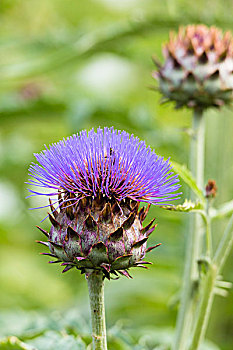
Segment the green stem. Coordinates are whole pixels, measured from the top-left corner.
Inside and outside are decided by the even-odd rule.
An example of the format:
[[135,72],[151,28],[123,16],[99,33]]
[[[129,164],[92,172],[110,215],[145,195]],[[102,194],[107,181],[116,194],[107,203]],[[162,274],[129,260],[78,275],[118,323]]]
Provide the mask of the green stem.
[[[197,260],[200,254],[201,249],[202,231],[203,220],[201,216],[195,215],[196,216],[191,215],[189,233],[187,238],[185,268],[183,278],[180,309],[178,315],[175,340],[173,346],[173,350],[187,350],[187,340],[191,325],[192,319],[193,302],[195,298],[194,287],[196,286],[198,278],[198,271]],[[193,122],[193,135],[191,145],[191,152],[190,157],[191,161],[190,168],[199,188],[203,189],[204,167],[204,157],[205,135],[205,122],[202,110],[197,109],[194,111]]]
[[107,350],[106,330],[105,319],[104,295],[104,285],[103,272],[95,270],[90,270],[86,275],[86,277],[88,284],[91,312],[92,326],[93,350]]
[[191,345],[189,349],[190,350],[197,350],[205,334],[207,328],[210,315],[213,301],[214,297],[214,288],[217,275],[217,269],[216,265],[212,264],[214,265],[209,265],[208,271],[205,279],[204,284],[203,292],[200,304],[199,305],[196,321],[195,322],[193,335],[191,339]]
[[233,215],[232,215],[229,221],[225,231],[221,240],[218,247],[214,257],[214,262],[218,267],[219,273],[223,267],[226,260],[232,248],[233,244]]
[[209,213],[209,204],[210,206],[209,200],[207,200],[206,217],[206,256],[210,258],[212,258],[212,252],[213,250],[212,245],[212,241],[211,224],[211,219]]
[[[204,167],[205,145],[205,119],[202,110],[197,109],[194,111],[193,122],[193,132],[194,132],[191,149],[191,171],[196,180],[197,186],[202,190],[204,187]],[[195,217],[195,221],[192,233],[193,235],[193,245],[192,249],[193,253],[192,262],[191,274],[194,281],[197,281],[199,277],[198,272],[197,260],[199,257],[202,251],[203,236],[204,232],[203,227],[203,220],[201,216],[196,214]],[[196,200],[196,198],[194,197],[191,199]]]
[[204,338],[210,316],[211,310],[212,305],[214,297],[214,290],[216,278],[220,272],[223,267],[226,260],[230,252],[233,245],[233,214],[229,221],[222,238],[219,244],[216,252],[214,256],[213,261],[209,266],[204,282],[204,288],[201,301],[199,307],[197,317],[195,322],[193,335],[191,339],[191,345],[189,350],[197,350],[203,338]]

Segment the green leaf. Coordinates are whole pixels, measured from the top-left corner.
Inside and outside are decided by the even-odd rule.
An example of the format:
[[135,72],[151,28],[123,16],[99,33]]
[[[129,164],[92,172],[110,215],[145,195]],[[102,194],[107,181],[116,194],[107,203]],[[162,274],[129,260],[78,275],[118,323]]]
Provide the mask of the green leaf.
[[[142,346],[142,350],[151,350],[149,349],[158,350],[167,350],[171,349],[171,345],[173,344],[175,334],[174,333],[174,329],[172,328],[165,328],[167,327],[161,328],[147,327],[145,328],[141,328],[138,332],[139,338],[138,345]],[[211,342],[207,340],[206,340],[200,345],[200,350],[220,350],[218,346]]]
[[172,211],[186,212],[195,211],[200,211],[204,209],[203,204],[201,202],[197,202],[195,203],[189,200],[185,199],[185,202],[182,204],[171,206],[161,206],[161,208]]
[[56,332],[50,331],[48,331],[43,335],[34,339],[29,341],[30,344],[34,346],[34,348],[30,348],[30,349],[43,350],[65,350],[63,349],[70,350],[85,350],[86,348],[86,344],[82,341],[80,337],[76,337],[72,335],[62,334]]
[[74,308],[61,314],[58,312],[52,312],[49,314],[45,313],[45,314],[34,311],[33,312],[29,311],[25,312],[22,311],[8,312],[1,313],[0,324],[0,336],[5,337],[12,334],[24,340],[37,337],[49,330],[60,332],[64,331],[64,330],[75,335],[83,334],[87,335],[90,334],[90,328],[89,324],[86,320],[83,315],[78,315],[77,309]]
[[207,340],[205,340],[203,344],[200,346],[200,350],[220,350],[220,348],[215,344]]
[[11,337],[5,337],[7,338],[0,339],[0,349],[3,350],[37,350],[36,348],[32,346],[20,341],[17,337],[13,336],[9,336]]
[[230,215],[233,214],[233,200],[232,200],[223,204],[218,208],[217,209],[213,208],[211,208],[210,214],[212,219],[220,219]]
[[202,191],[197,185],[195,180],[192,175],[190,171],[186,166],[187,165],[182,165],[178,163],[174,162],[171,162],[172,165],[175,172],[177,172],[181,178],[189,187],[197,196],[203,203],[205,202],[205,198]]

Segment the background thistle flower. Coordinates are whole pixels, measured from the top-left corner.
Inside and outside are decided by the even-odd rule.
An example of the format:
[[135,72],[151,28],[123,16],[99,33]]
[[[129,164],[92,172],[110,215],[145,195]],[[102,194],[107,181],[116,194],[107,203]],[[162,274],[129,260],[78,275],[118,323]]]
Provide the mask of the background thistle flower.
[[184,106],[188,107],[204,109],[210,107],[219,107],[232,101],[233,81],[233,42],[231,34],[227,31],[224,35],[222,31],[214,27],[209,28],[204,25],[188,25],[190,26],[180,28],[177,35],[171,33],[169,42],[165,46],[163,52],[165,61],[163,65],[154,60],[158,70],[152,75],[159,81],[159,88],[164,97],[164,101],[175,101],[177,109]]
[[[184,28],[180,27],[177,35],[171,33],[169,41],[164,48],[165,61],[163,65],[154,60],[158,70],[152,75],[159,81],[159,89],[163,95],[163,102],[172,101],[176,102],[176,108],[187,107],[193,109],[193,125],[190,156],[190,164],[191,172],[199,189],[204,190],[205,148],[205,124],[204,111],[210,107],[220,107],[231,103],[233,96],[233,41],[230,32],[224,34],[218,29],[214,27],[209,28],[204,25],[190,25]],[[185,265],[181,295],[181,301],[177,319],[175,338],[173,344],[173,350],[185,350],[189,345],[189,334],[192,333],[190,350],[196,350],[205,333],[208,320],[207,310],[211,309],[208,303],[204,303],[200,296],[205,292],[199,292],[198,298],[192,286],[201,284],[197,261],[204,253],[207,260],[212,258],[213,252],[209,209],[210,201],[205,205],[206,217],[204,221],[202,216],[190,217],[190,231],[187,237],[187,244]],[[206,198],[214,196],[216,191],[215,183],[210,183],[206,188]],[[199,316],[193,315],[197,305],[201,305]],[[206,300],[211,300],[212,289],[206,292]],[[205,322],[202,328],[203,315],[206,311]],[[193,331],[192,320],[197,320]],[[191,200],[196,200],[195,196],[191,193]],[[204,234],[207,238],[204,246],[203,238]],[[211,283],[206,280],[207,287]]]
[[[147,215],[150,204],[162,204],[178,198],[178,194],[173,193],[179,188],[177,175],[173,175],[169,161],[157,156],[145,143],[123,131],[105,128],[104,130],[98,129],[96,133],[92,128],[88,135],[85,131],[56,143],[35,156],[39,164],[31,164],[29,171],[33,185],[50,189],[46,196],[58,195],[58,202],[59,212],[55,210],[50,199],[52,212],[49,216],[52,226],[50,232],[40,229],[48,238],[48,242],[39,242],[49,247],[51,253],[45,253],[55,258],[65,266],[64,272],[74,267],[84,272],[90,269],[102,270],[105,276],[110,278],[110,273],[118,274],[117,272],[129,277],[127,270],[131,267],[136,266],[145,267],[146,262],[143,261],[146,251],[153,249],[158,245],[146,249],[146,241],[155,228],[154,219],[144,228],[142,224]],[[148,207],[139,209],[140,201],[148,202]],[[33,195],[45,194],[41,192],[30,190]]]

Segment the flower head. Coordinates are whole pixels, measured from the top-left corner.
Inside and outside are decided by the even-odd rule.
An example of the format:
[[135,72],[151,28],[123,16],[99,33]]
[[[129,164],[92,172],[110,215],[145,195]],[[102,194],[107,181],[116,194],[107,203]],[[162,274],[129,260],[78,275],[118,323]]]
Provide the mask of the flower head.
[[[35,156],[39,164],[31,164],[29,171],[31,179],[30,184],[51,190],[46,195],[52,196],[60,192],[67,201],[71,199],[75,202],[85,197],[98,197],[100,193],[110,199],[113,198],[119,201],[128,198],[137,201],[147,202],[153,204],[158,204],[177,199],[177,193],[174,193],[179,187],[177,175],[173,175],[171,166],[168,159],[166,161],[161,157],[157,156],[144,142],[124,131],[119,131],[112,128],[105,128],[104,130],[99,128],[96,133],[93,129],[88,133],[83,131],[59,142],[50,146],[50,147]],[[33,193],[43,195],[43,192],[28,190]]]
[[214,27],[209,28],[204,25],[188,25],[186,28],[180,27],[178,34],[171,33],[170,40],[166,44],[163,51],[166,62],[162,65],[155,60],[158,69],[153,75],[159,82],[159,88],[163,95],[165,101],[175,101],[177,108],[185,106],[191,108],[197,108],[219,107],[232,101],[233,83],[232,75],[233,69],[233,41],[230,32],[222,33],[222,31]]
[[[139,139],[125,132],[118,131],[112,128],[103,130],[99,128],[96,133],[93,129],[88,133],[85,131],[54,144],[39,154],[35,155],[39,164],[32,164],[29,171],[31,177],[30,184],[49,189],[49,196],[58,195],[59,211],[55,209],[51,203],[52,212],[49,216],[52,226],[49,233],[41,228],[39,229],[48,237],[48,242],[39,242],[49,247],[51,253],[44,253],[55,258],[65,266],[64,272],[74,267],[86,273],[91,269],[102,270],[107,278],[118,273],[129,277],[128,268],[135,266],[144,267],[147,262],[143,261],[146,251],[150,251],[160,244],[146,249],[148,237],[155,230],[154,219],[144,228],[142,224],[146,217],[151,203],[156,204],[162,203],[178,198],[179,194],[175,193],[179,187],[177,175],[173,175],[170,163],[157,155]],[[149,202],[148,207],[139,209],[140,201]],[[33,195],[44,194],[43,192],[30,190]]]

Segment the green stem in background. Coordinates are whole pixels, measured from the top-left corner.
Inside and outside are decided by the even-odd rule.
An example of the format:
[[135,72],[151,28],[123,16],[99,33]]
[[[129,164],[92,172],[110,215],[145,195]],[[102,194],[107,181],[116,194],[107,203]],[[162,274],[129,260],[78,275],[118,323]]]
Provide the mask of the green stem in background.
[[217,275],[217,269],[216,265],[213,264],[209,265],[207,274],[205,278],[202,294],[201,301],[199,305],[198,312],[194,328],[193,336],[191,340],[191,345],[189,349],[190,350],[198,350],[200,344],[205,334],[207,327],[211,311],[213,301],[214,297],[214,288]]
[[212,242],[211,223],[211,219],[209,213],[210,200],[208,198],[207,200],[206,217],[206,255],[207,257],[212,258],[212,249],[213,251]]
[[[194,289],[198,279],[198,269],[197,260],[201,252],[202,229],[203,221],[201,216],[195,215],[190,217],[190,226],[187,240],[186,251],[185,268],[183,278],[180,307],[178,315],[175,340],[173,346],[173,350],[187,350],[187,341],[192,320],[193,301],[195,297]],[[191,150],[190,158],[191,162],[190,166],[192,174],[196,180],[198,187],[202,189],[204,180],[204,167],[205,133],[205,122],[202,109],[195,109],[193,117],[193,135],[191,143]]]
[[216,252],[214,256],[213,261],[209,266],[204,282],[203,291],[200,304],[198,310],[196,321],[194,327],[193,335],[191,339],[191,345],[189,350],[198,350],[200,344],[205,335],[211,313],[211,309],[214,297],[214,290],[216,279],[218,275],[221,271],[228,256],[232,248],[233,244],[233,215],[230,219]]
[[86,278],[88,283],[89,296],[90,300],[91,318],[92,322],[92,327],[93,349],[96,350],[107,350],[106,328],[105,319],[104,293],[104,285],[103,272],[96,270],[90,270],[90,272],[86,274]]
[[[200,189],[204,189],[204,174],[205,142],[205,119],[202,110],[197,109],[194,111],[193,122],[193,131],[194,133],[191,148],[191,163],[190,167],[193,175],[196,180],[197,185]],[[194,281],[198,281],[198,269],[197,260],[202,252],[203,236],[204,232],[203,227],[203,220],[201,216],[196,214],[195,216],[195,220],[192,235],[193,233],[193,245],[192,250],[193,254],[192,263],[191,273],[191,277]],[[194,200],[197,198],[190,198]]]
[[229,221],[223,236],[220,242],[214,257],[214,262],[218,267],[218,272],[220,273],[229,254],[232,248],[233,244],[233,215],[232,215]]

